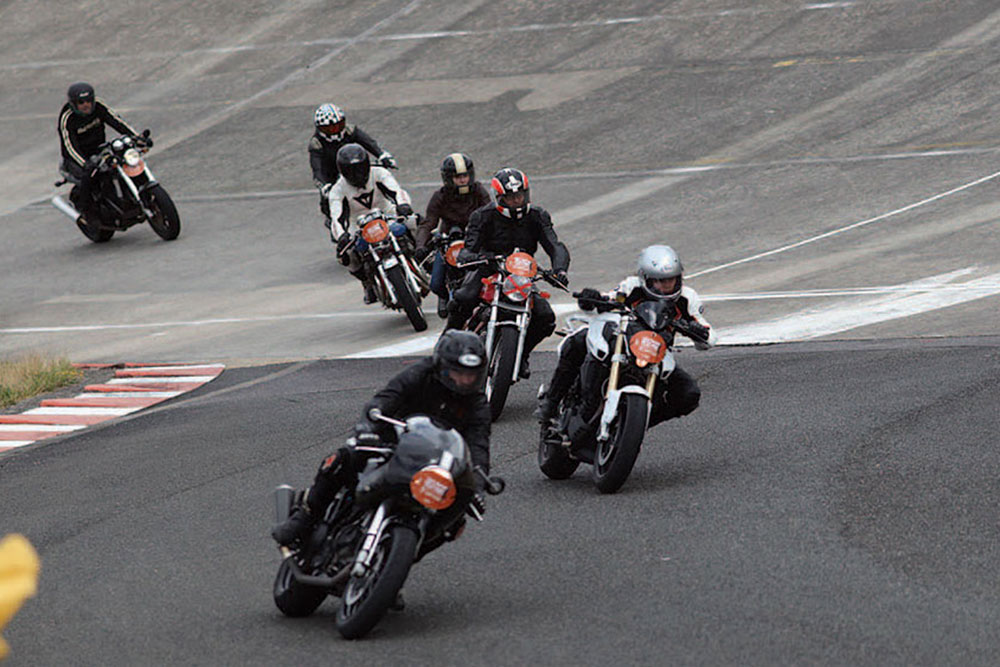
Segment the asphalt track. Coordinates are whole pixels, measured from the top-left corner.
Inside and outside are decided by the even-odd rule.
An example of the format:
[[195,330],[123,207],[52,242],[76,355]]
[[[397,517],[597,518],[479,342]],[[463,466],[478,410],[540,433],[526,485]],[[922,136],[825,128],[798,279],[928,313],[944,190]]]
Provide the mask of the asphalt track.
[[[0,353],[59,351],[78,361],[210,361],[228,364],[219,380],[148,411],[0,458],[0,533],[23,532],[37,546],[43,562],[41,590],[5,631],[15,664],[251,664],[343,662],[419,664],[994,664],[998,650],[996,435],[998,390],[997,97],[1000,16],[991,2],[699,2],[449,3],[433,0],[322,3],[302,1],[195,6],[171,1],[142,8],[107,2],[0,4],[0,184]],[[400,158],[400,179],[422,206],[431,192],[441,156],[458,148],[473,154],[483,174],[512,163],[533,176],[533,199],[549,209],[573,255],[572,284],[604,287],[626,275],[639,248],[663,240],[677,247],[725,342],[804,341],[679,354],[704,387],[703,405],[693,416],[654,429],[628,485],[614,497],[597,496],[582,471],[565,484],[543,480],[534,461],[532,395],[555,359],[543,350],[494,431],[494,464],[510,490],[490,503],[487,521],[416,567],[406,588],[408,609],[388,617],[365,643],[341,642],[332,627],[332,605],[306,620],[283,619],[269,600],[277,553],[267,539],[270,488],[280,482],[302,483],[354,422],[358,407],[405,359],[342,359],[367,350],[392,350],[415,337],[401,316],[362,307],[359,287],[332,262],[309,183],[304,150],[312,107],[330,97]],[[185,229],[172,244],[139,227],[100,246],[90,244],[44,201],[55,174],[54,118],[67,82],[83,78],[159,141],[148,162],[179,203]]]

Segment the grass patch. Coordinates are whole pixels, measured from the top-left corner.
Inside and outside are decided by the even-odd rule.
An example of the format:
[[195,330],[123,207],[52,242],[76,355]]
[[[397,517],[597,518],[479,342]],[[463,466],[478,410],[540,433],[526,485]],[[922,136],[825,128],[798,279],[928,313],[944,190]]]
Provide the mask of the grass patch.
[[65,359],[53,359],[37,354],[30,354],[11,360],[0,360],[0,407],[7,407],[20,401],[79,381],[84,374]]

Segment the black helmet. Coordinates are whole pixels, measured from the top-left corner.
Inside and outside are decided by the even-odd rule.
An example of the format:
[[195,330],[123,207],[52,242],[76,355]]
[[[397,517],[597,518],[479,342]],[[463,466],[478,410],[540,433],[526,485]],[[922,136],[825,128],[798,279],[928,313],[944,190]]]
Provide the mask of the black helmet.
[[469,395],[482,392],[487,370],[487,363],[485,347],[479,336],[471,332],[454,329],[443,332],[434,348],[433,359],[436,379],[448,390],[458,395]]
[[[496,208],[503,215],[514,220],[519,220],[527,215],[530,210],[530,191],[527,177],[522,171],[512,168],[503,168],[494,175],[491,183],[496,199]],[[523,194],[523,199],[519,204],[510,200],[518,194]]]
[[336,160],[339,173],[343,176],[346,181],[355,187],[360,188],[366,186],[370,173],[370,164],[367,152],[359,144],[350,143],[344,145],[338,150]]
[[[75,113],[82,114],[78,107],[79,103],[88,102],[94,103],[95,99],[95,90],[91,84],[84,82],[78,82],[73,84],[68,88],[67,95],[68,100]],[[90,111],[87,115],[92,114],[94,109],[92,106]]]
[[[475,180],[475,168],[472,159],[467,155],[463,153],[453,153],[444,158],[440,170],[442,180],[446,189],[461,195],[467,194],[471,191],[472,185]],[[454,176],[468,173],[469,179],[469,183],[462,186],[456,186],[454,182]]]

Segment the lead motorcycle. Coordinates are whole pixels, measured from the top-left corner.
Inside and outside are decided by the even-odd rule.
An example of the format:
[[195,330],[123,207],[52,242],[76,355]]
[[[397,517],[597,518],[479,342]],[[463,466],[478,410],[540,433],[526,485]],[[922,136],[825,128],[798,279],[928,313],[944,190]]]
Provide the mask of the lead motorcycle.
[[[77,198],[77,187],[72,188],[69,204],[59,194],[52,197],[51,204],[75,221],[81,232],[94,243],[107,242],[117,231],[124,231],[135,225],[148,222],[158,236],[165,240],[175,240],[180,232],[180,219],[175,205],[164,187],[158,182],[142,157],[151,147],[150,131],[146,129],[140,137],[123,136],[101,145],[97,153],[90,158],[91,163],[97,165],[97,173],[94,178],[93,193],[97,200],[96,209],[98,213],[96,219],[82,219],[78,209],[82,208]],[[67,172],[62,171],[63,179],[53,184],[58,187],[74,180]]]
[[495,267],[495,272],[482,279],[478,303],[463,327],[482,336],[489,356],[487,381],[485,391],[489,402],[492,420],[498,419],[505,405],[511,386],[519,381],[526,336],[532,315],[533,297],[548,299],[552,295],[535,285],[541,279],[560,289],[568,291],[554,276],[553,272],[539,268],[533,256],[525,252],[516,251],[508,256],[498,255],[459,265],[463,269],[485,264]]
[[[657,383],[666,382],[676,366],[672,345],[675,330],[698,340],[707,340],[707,330],[696,323],[678,318],[676,308],[661,301],[644,301],[634,308],[615,301],[599,300],[600,307],[608,312],[567,318],[571,325],[578,323],[586,327],[587,363],[600,363],[606,370],[606,385],[600,389],[601,399],[586,395],[580,373],[558,408],[553,424],[539,440],[538,461],[542,472],[551,479],[565,479],[571,476],[582,462],[591,465],[593,482],[601,493],[614,493],[626,482],[638,457],[647,427],[652,399]],[[542,385],[538,397],[543,399],[545,390]]]
[[353,247],[361,258],[364,271],[373,278],[377,296],[384,307],[396,310],[403,310],[414,329],[419,332],[427,329],[428,325],[421,308],[422,297],[429,293],[430,277],[413,256],[414,245],[410,231],[400,218],[390,222],[381,211],[375,209],[357,219],[357,228],[351,241],[341,252],[341,257]]
[[[412,566],[430,552],[461,535],[468,515],[481,522],[482,506],[475,496],[477,475],[483,478],[485,492],[495,495],[503,492],[505,483],[501,477],[489,477],[479,468],[473,466],[468,446],[457,431],[439,425],[426,416],[414,416],[402,421],[391,419],[374,410],[368,416],[393,424],[398,439],[395,447],[380,446],[376,435],[372,444],[353,442],[356,451],[370,457],[354,488],[341,489],[310,535],[295,548],[280,547],[283,559],[274,582],[273,595],[276,606],[287,616],[302,617],[312,614],[328,595],[341,598],[335,625],[342,636],[351,640],[366,635],[394,604]],[[288,518],[297,493],[285,484],[275,490],[277,522]]]

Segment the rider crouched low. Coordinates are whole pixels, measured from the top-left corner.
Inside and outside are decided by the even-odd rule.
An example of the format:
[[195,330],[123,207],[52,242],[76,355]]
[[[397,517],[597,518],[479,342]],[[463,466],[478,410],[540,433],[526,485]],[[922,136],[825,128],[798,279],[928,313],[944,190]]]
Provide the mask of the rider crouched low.
[[[473,464],[489,473],[491,415],[483,389],[486,372],[486,354],[481,339],[471,332],[447,331],[439,338],[432,355],[411,365],[391,379],[364,408],[362,419],[355,427],[356,437],[376,433],[385,444],[393,441],[394,431],[384,423],[373,423],[369,416],[374,409],[389,417],[401,419],[418,414],[425,415],[455,428],[468,444]],[[344,446],[323,460],[311,487],[306,491],[302,505],[295,508],[287,520],[275,526],[272,535],[279,544],[288,545],[307,535],[341,488],[357,481],[358,473],[364,468],[367,458],[365,453],[352,446]],[[482,506],[481,496],[477,501]]]
[[[570,262],[570,253],[555,233],[550,215],[542,207],[531,204],[528,180],[524,172],[511,168],[504,168],[497,172],[490,183],[497,201],[475,210],[470,217],[466,232],[465,246],[459,255],[459,263],[474,262],[482,257],[505,256],[518,250],[534,255],[540,244],[550,257],[554,278],[564,286],[568,284],[567,272]],[[487,264],[468,272],[449,305],[448,328],[461,328],[468,319],[478,297],[482,279],[490,275],[493,269]],[[526,337],[520,373],[523,378],[529,375],[528,357],[533,348],[555,330],[555,314],[545,299],[533,299],[533,314]]]
[[[611,299],[634,307],[643,301],[656,300],[675,306],[677,317],[689,322],[687,329],[693,334],[692,339],[697,350],[705,350],[715,344],[716,336],[704,315],[704,306],[696,291],[683,283],[683,267],[677,254],[670,246],[654,245],[643,249],[638,260],[637,275],[625,278],[610,295]],[[587,328],[583,327],[562,341],[559,348],[558,362],[537,411],[543,432],[547,429],[559,405],[579,373],[584,388],[583,394],[592,400],[591,407],[597,407],[599,389],[605,378],[606,369],[587,355]],[[699,405],[701,392],[694,378],[678,366],[670,375],[667,382],[657,385],[649,418],[649,426],[693,412]],[[598,302],[603,296],[596,289],[586,288],[580,292],[580,307],[586,310],[604,310]]]

